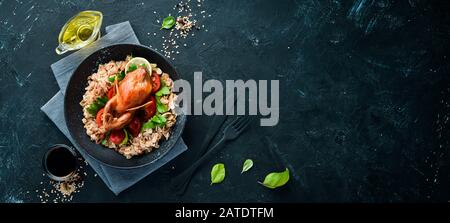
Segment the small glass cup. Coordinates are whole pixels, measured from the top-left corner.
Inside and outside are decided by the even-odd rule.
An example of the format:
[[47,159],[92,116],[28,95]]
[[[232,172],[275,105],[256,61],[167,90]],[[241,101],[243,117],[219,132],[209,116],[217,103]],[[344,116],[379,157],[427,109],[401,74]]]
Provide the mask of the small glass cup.
[[56,144],[51,146],[45,154],[43,158],[42,163],[44,170],[49,178],[53,180],[61,182],[69,180],[75,174],[78,167],[78,163],[77,154],[74,148],[63,144]]

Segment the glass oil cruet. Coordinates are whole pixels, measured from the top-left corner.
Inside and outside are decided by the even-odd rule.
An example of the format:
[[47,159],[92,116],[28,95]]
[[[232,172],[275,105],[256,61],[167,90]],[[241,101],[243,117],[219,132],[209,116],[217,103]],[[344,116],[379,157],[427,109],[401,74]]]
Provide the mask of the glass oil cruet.
[[68,51],[75,50],[82,48],[98,39],[100,36],[100,30],[102,22],[103,16],[101,12],[97,11],[92,11],[83,11],[79,13],[70,19],[62,28],[59,34],[58,40],[59,46],[55,50],[58,55],[62,54]]

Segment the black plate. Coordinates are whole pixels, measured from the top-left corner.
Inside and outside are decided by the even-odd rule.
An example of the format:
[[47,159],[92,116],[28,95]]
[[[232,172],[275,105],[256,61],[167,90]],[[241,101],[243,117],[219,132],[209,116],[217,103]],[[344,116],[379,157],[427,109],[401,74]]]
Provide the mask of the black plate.
[[82,108],[80,104],[87,85],[87,77],[97,71],[99,65],[106,63],[112,60],[119,61],[125,59],[127,55],[131,55],[145,58],[152,63],[155,63],[174,80],[180,79],[173,66],[158,53],[144,46],[129,44],[119,44],[106,47],[95,52],[86,58],[78,67],[74,72],[67,86],[65,94],[64,108],[65,120],[71,136],[79,146],[84,150],[93,158],[109,166],[126,169],[141,167],[156,161],[166,154],[174,145],[180,137],[184,127],[186,119],[184,114],[178,115],[176,124],[172,128],[171,137],[167,140],[160,141],[160,147],[149,153],[126,160],[124,156],[113,150],[94,143],[87,134],[82,122],[83,114]]

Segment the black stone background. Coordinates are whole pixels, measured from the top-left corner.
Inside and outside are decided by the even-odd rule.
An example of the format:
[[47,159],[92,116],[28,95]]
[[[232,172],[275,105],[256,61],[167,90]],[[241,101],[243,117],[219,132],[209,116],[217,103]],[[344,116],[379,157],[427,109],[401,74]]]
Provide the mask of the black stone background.
[[[187,47],[182,47],[173,63],[183,78],[192,81],[193,71],[203,71],[203,79],[280,79],[280,122],[276,127],[254,127],[228,146],[196,174],[185,196],[177,197],[168,188],[168,181],[192,161],[192,151],[198,147],[212,117],[204,116],[190,117],[183,137],[191,150],[116,197],[89,168],[84,187],[73,197],[76,202],[139,202],[144,201],[227,202],[381,202],[450,201],[448,126],[449,76],[448,50],[449,28],[448,5],[426,0],[395,1],[391,0],[269,1],[205,0],[204,11],[212,16],[200,20],[208,30],[195,31],[195,36],[186,39]],[[39,202],[34,191],[42,188],[41,181],[48,183],[42,175],[41,158],[49,145],[69,142],[39,108],[59,90],[49,65],[62,57],[54,53],[59,30],[68,18],[80,11],[88,9],[101,10],[105,16],[103,26],[129,20],[142,44],[161,49],[163,32],[155,21],[170,13],[177,14],[172,8],[179,1],[116,1],[112,0],[86,1],[54,1],[0,0],[0,202]],[[291,169],[291,181],[284,187],[273,191],[256,184],[268,173],[285,168]],[[223,184],[210,186],[209,172],[212,165],[220,161],[226,165],[227,175]],[[253,159],[256,165],[246,174],[240,175],[241,164],[247,158]],[[279,155],[278,161],[268,151],[268,144],[273,144]]]

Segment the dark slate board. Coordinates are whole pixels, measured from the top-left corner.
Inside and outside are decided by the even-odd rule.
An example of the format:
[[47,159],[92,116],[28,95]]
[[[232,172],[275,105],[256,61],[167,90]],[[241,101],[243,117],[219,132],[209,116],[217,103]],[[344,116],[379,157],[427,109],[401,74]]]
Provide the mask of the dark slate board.
[[[424,0],[396,1],[389,0],[379,1],[366,0],[306,1],[231,1],[220,0],[204,2],[205,17],[199,20],[206,27],[184,40],[173,62],[181,76],[192,82],[193,71],[203,71],[203,79],[280,79],[280,122],[276,127],[253,128],[234,142],[196,174],[186,195],[180,198],[172,194],[166,186],[171,178],[193,160],[188,152],[117,197],[113,195],[89,169],[84,189],[74,197],[74,201],[128,201],[281,202],[359,201],[363,202],[450,201],[449,145],[442,133],[448,135],[446,118],[449,112],[444,102],[448,101],[449,73],[448,53],[449,25],[448,6],[435,6]],[[172,8],[177,1],[44,1],[0,1],[0,126],[0,201],[13,202],[39,201],[34,191],[43,187],[38,183],[47,179],[42,176],[41,158],[49,144],[70,143],[39,109],[59,89],[49,65],[60,58],[54,51],[59,30],[66,20],[81,10],[94,9],[104,12],[104,25],[130,20],[141,43],[160,50],[166,32],[160,31],[156,20],[175,12]],[[195,116],[188,119],[183,137],[192,151],[199,147],[211,117]],[[268,173],[285,167],[291,168],[292,178],[288,185],[275,191],[264,188],[257,184]],[[216,162],[223,162],[227,167],[227,177],[221,185],[209,186],[209,168]],[[239,175],[243,160],[253,158],[255,167],[245,175]],[[273,153],[269,152],[268,145],[273,145]]]

